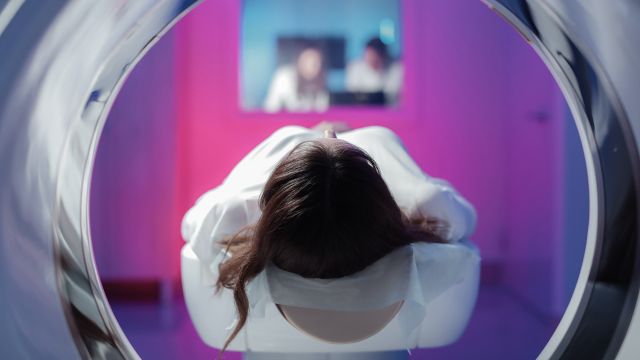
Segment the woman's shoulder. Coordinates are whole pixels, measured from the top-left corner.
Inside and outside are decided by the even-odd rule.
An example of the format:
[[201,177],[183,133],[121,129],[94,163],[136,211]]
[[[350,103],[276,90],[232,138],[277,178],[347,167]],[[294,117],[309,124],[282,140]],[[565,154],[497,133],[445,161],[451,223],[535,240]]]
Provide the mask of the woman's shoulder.
[[297,143],[307,140],[313,139],[319,137],[319,133],[311,129],[302,126],[294,125],[287,125],[276,130],[270,135],[259,145],[251,152],[271,154],[275,152],[280,156],[285,155],[279,151],[284,149],[285,153],[293,148]]
[[371,125],[373,126],[368,126],[355,129],[349,132],[349,134],[357,134],[371,136],[381,137],[388,138],[399,139],[399,136],[392,130],[386,127],[379,125]]
[[306,127],[298,125],[288,125],[280,128],[274,131],[268,138],[268,139],[273,141],[285,139],[296,135],[303,134],[315,134],[314,131]]
[[183,223],[197,223],[202,222],[205,217],[210,216],[220,217],[227,212],[236,212],[245,208],[245,204],[255,200],[256,196],[253,191],[247,191],[239,189],[223,184],[206,192],[197,199],[192,206],[186,213],[183,219]]
[[276,130],[272,133],[252,150],[238,165],[242,165],[242,163],[252,159],[258,158],[262,162],[266,158],[275,156],[277,161],[296,145],[298,143],[302,141],[318,137],[320,135],[312,130],[302,126],[292,125],[287,125]]
[[404,148],[402,141],[398,135],[392,129],[377,125],[369,126],[356,129],[343,134],[342,138],[353,143],[358,146],[365,147],[369,144],[376,143],[389,145],[394,143]]
[[255,219],[259,213],[259,209],[258,200],[259,192],[244,190],[240,190],[223,185],[209,191],[196,200],[195,204],[187,211],[182,220],[181,229],[182,236],[185,241],[190,242],[194,239],[201,230],[205,228],[210,230],[205,231],[205,238],[211,235],[211,229],[217,228],[219,232],[224,232],[224,228],[235,228],[239,226]]

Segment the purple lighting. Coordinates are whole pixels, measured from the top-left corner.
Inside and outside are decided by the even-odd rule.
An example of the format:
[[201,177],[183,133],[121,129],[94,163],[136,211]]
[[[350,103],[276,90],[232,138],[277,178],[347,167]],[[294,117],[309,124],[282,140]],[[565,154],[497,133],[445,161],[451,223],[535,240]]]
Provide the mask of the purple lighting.
[[[478,1],[401,1],[402,57],[405,73],[402,103],[398,108],[342,108],[310,114],[245,112],[240,107],[240,1],[206,0],[161,40],[137,66],[118,97],[101,138],[92,184],[91,205],[93,244],[101,277],[108,291],[113,284],[135,290],[140,284],[153,284],[152,298],[164,301],[132,302],[124,296],[112,304],[124,330],[143,358],[163,359],[186,358],[212,358],[218,352],[202,344],[187,316],[179,287],[180,219],[198,196],[219,183],[245,154],[277,128],[291,124],[311,126],[322,120],[346,121],[353,127],[380,125],[393,129],[404,141],[408,151],[428,174],[449,180],[478,210],[478,227],[473,239],[482,253],[482,283],[477,307],[465,335],[455,344],[444,348],[412,350],[412,359],[533,359],[548,340],[571,295],[582,256],[588,206],[582,155],[572,122],[559,89],[543,62],[512,28]],[[393,23],[380,24],[380,31],[396,37]],[[229,354],[226,359],[240,359],[240,354]]]

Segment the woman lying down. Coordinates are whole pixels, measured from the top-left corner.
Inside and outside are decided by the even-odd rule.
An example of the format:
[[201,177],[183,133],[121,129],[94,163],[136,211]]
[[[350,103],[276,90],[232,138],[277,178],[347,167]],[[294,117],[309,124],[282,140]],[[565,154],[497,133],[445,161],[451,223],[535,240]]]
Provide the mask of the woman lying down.
[[[223,349],[230,343],[246,323],[250,311],[258,313],[257,305],[266,300],[294,305],[345,310],[389,305],[375,301],[410,300],[422,305],[456,281],[455,271],[430,268],[421,265],[435,247],[429,245],[454,243],[466,238],[474,231],[476,220],[474,208],[445,181],[432,178],[425,174],[407,153],[398,137],[387,128],[369,127],[335,133],[331,124],[322,124],[311,129],[291,125],[279,129],[250,152],[231,172],[221,185],[201,196],[184,217],[182,231],[184,239],[189,242],[204,268],[205,281],[210,285],[233,290],[238,319]],[[360,286],[353,279],[377,279],[374,285],[363,280],[363,287],[384,287],[385,296],[372,296],[366,299],[352,297],[367,291],[344,291],[339,281],[322,281],[337,278],[350,278],[349,287]],[[327,291],[327,285],[330,291],[343,292],[338,301],[317,295]],[[402,266],[414,275],[399,275],[392,267]],[[268,286],[251,284],[260,282],[269,275]],[[400,277],[380,280],[379,275]],[[433,281],[425,283],[421,277],[430,277]],[[375,266],[391,267],[380,272]],[[413,287],[423,287],[417,293]]]

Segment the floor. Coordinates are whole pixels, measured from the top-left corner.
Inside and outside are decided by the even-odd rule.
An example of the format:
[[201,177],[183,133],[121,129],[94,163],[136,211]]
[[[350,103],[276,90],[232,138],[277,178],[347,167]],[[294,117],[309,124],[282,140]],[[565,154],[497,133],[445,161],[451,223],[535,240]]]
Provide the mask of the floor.
[[[524,359],[535,359],[551,335],[556,324],[551,321],[538,318],[527,307],[510,296],[508,290],[498,285],[483,285],[479,295],[477,307],[466,332],[456,344],[444,348],[412,350],[410,359],[448,360],[463,359],[507,359],[511,360]],[[209,348],[200,341],[190,321],[183,302],[179,301],[169,308],[147,303],[113,303],[112,307],[125,333],[142,358],[158,360],[167,359],[215,359],[218,350]],[[230,360],[242,359],[240,353],[228,353],[223,358]]]

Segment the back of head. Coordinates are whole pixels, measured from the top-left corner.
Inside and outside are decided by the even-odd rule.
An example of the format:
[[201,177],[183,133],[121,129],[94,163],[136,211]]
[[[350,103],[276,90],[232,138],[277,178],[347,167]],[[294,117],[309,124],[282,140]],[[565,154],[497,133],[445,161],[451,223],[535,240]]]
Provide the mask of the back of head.
[[361,149],[342,140],[329,138],[300,143],[277,166],[265,185],[260,202],[262,215],[256,224],[225,241],[233,255],[220,266],[218,289],[225,287],[233,290],[239,316],[239,320],[223,349],[227,346],[245,324],[248,314],[248,299],[245,288],[246,284],[263,270],[269,262],[283,270],[306,277],[321,278],[337,278],[358,272],[400,246],[419,241],[438,240],[437,232],[429,230],[436,222],[427,218],[407,219],[397,205],[372,158]]
[[300,144],[278,165],[265,187],[261,200],[263,214],[257,226],[255,239],[257,248],[279,268],[305,277],[326,278],[340,277],[357,272],[406,242],[401,212],[395,202],[374,161],[360,149],[344,141],[336,139],[321,139]]

